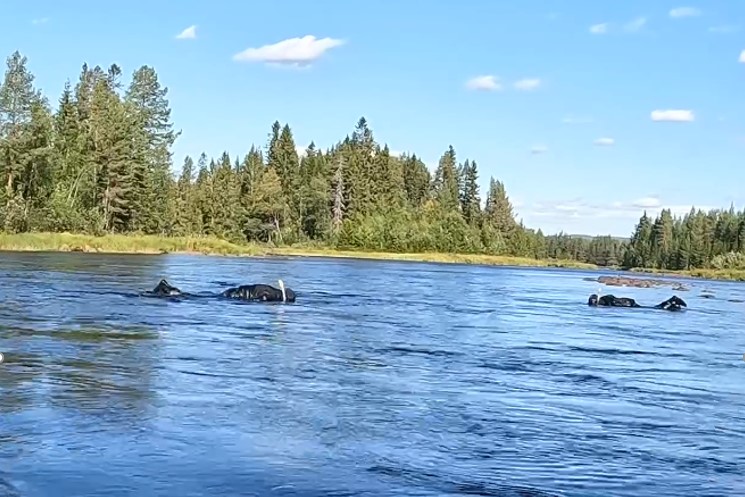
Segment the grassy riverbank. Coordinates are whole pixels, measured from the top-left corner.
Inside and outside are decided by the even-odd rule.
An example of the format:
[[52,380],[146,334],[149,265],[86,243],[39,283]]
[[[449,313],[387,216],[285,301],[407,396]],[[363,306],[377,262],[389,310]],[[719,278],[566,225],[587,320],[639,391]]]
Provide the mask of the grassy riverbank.
[[[476,264],[499,266],[552,267],[587,269],[599,269],[595,265],[568,260],[538,260],[529,258],[472,254],[422,253],[398,253],[340,250],[318,247],[272,247],[253,244],[237,244],[211,237],[170,237],[123,235],[96,236],[65,233],[33,233],[11,234],[0,233],[0,251],[37,251],[136,254],[163,254],[174,253],[234,256],[288,256],[346,258],[447,263]],[[689,277],[718,280],[745,281],[745,270],[696,269],[683,271],[670,271],[634,268],[632,272],[672,277]]]
[[629,271],[644,275],[654,275],[674,278],[677,277],[688,277],[704,279],[727,281],[736,281],[745,282],[745,270],[741,269],[719,269],[703,268],[677,271],[654,269],[633,268]]
[[12,234],[0,233],[0,251],[35,251],[133,254],[199,253],[206,254],[231,255],[262,255],[259,247],[251,245],[238,245],[222,240],[206,237],[197,238],[117,235],[94,236],[88,235],[64,233],[30,233]]
[[273,247],[251,244],[236,244],[210,237],[170,237],[119,235],[94,236],[64,233],[35,233],[7,234],[1,233],[0,238],[0,251],[42,251],[135,254],[159,254],[178,253],[235,256],[286,256],[351,258],[381,260],[395,260],[446,263],[458,263],[503,266],[557,267],[595,269],[595,265],[567,260],[538,260],[529,258],[467,254],[422,253],[412,254],[362,251],[346,251],[315,247]]
[[547,267],[555,267],[585,269],[598,269],[595,265],[568,260],[538,260],[530,258],[473,254],[421,253],[400,253],[357,251],[350,251],[320,248],[293,247],[269,249],[270,255],[279,255],[309,257],[323,257],[411,261],[422,262],[445,263],[476,264],[502,266]]

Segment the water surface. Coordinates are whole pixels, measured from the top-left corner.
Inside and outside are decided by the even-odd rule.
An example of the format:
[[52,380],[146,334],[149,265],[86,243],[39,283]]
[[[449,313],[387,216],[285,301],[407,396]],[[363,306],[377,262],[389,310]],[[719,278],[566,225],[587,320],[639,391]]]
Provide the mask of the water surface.
[[[745,284],[692,281],[692,291],[677,293],[690,304],[686,312],[587,308],[585,299],[600,286],[582,279],[599,274],[578,271],[317,259],[239,259],[198,256],[109,256],[86,254],[6,254],[0,254],[0,350],[6,354],[0,369],[0,496],[395,496],[745,496],[745,305],[727,299],[745,300]],[[245,304],[204,299],[178,302],[137,296],[164,277],[185,291],[216,292],[234,284],[282,280],[299,294],[297,304]],[[671,289],[621,289],[604,287],[602,291],[634,297],[643,304],[654,304],[672,295]],[[700,298],[702,289],[713,289],[717,299]]]

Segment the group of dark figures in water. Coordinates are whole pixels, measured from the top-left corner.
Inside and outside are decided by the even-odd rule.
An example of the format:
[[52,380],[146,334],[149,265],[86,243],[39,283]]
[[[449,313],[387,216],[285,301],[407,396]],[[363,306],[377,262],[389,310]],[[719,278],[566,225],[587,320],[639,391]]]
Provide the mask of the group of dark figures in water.
[[688,306],[687,303],[675,295],[670,298],[651,307],[639,305],[633,298],[623,297],[617,297],[611,294],[598,297],[598,294],[592,294],[588,300],[588,306],[622,307],[648,308],[672,311],[679,311]]
[[[293,290],[284,286],[283,281],[279,280],[279,289],[266,284],[257,284],[245,285],[229,288],[219,294],[219,297],[249,301],[276,302],[295,302],[297,296]],[[683,300],[675,295],[659,304],[650,307],[639,305],[633,298],[623,297],[617,297],[611,294],[600,296],[593,294],[588,299],[588,306],[648,308],[672,311],[678,311],[688,306]],[[173,297],[190,296],[190,294],[183,292],[178,288],[170,284],[163,278],[153,290],[145,292],[146,295],[161,297]]]
[[[279,280],[279,289],[265,284],[242,285],[235,287],[229,288],[218,295],[221,297],[231,299],[236,299],[248,301],[276,302],[295,302],[296,298],[295,292],[291,289],[285,287],[283,281]],[[145,295],[159,297],[193,297],[197,295],[184,292],[162,279],[153,290],[144,292]]]

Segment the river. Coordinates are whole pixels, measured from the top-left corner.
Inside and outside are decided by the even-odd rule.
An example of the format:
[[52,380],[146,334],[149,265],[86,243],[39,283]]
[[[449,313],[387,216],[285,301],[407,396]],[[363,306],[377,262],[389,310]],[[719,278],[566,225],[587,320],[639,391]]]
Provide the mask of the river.
[[[588,308],[586,300],[600,285],[583,279],[604,273],[554,269],[532,269],[328,259],[15,253],[0,253],[0,351],[6,355],[0,371],[0,496],[387,496],[491,496],[664,497],[745,495],[745,302],[745,284],[691,280],[692,291],[676,293],[690,305],[685,313],[652,310]],[[299,295],[295,304],[237,303],[206,299],[175,301],[138,296],[164,277],[184,291],[215,292],[235,284],[282,280]],[[647,305],[672,296],[671,288],[627,289],[603,287],[603,292],[630,296]],[[713,289],[717,299],[700,298],[702,289]]]

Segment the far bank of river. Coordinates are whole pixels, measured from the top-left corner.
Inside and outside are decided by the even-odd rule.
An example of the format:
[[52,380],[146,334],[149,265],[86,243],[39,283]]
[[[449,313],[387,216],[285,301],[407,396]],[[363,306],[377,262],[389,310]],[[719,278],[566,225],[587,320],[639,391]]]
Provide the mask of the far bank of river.
[[[147,235],[114,235],[96,236],[66,233],[33,233],[11,234],[1,233],[0,238],[0,251],[34,251],[133,254],[166,254],[173,253],[233,256],[286,256],[343,258],[465,264],[475,264],[497,266],[545,267],[570,268],[591,270],[602,269],[595,265],[568,260],[541,260],[532,258],[475,254],[425,253],[399,253],[341,250],[318,247],[272,247],[253,244],[237,244],[211,237],[162,237]],[[745,281],[745,270],[694,269],[685,271],[666,271],[635,268],[630,271],[639,275],[650,274],[668,277],[690,277],[717,280]]]

